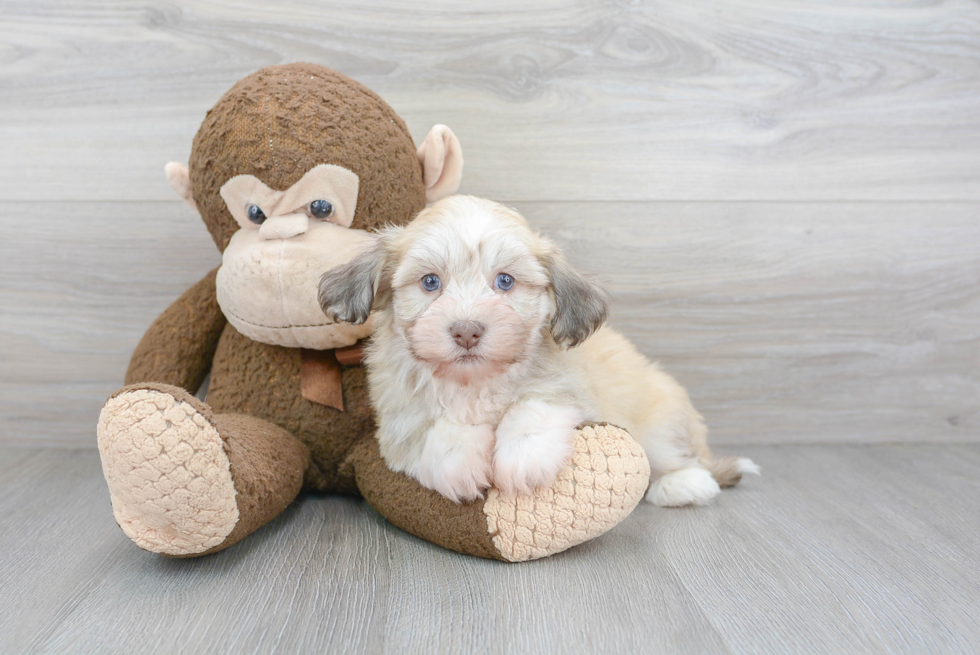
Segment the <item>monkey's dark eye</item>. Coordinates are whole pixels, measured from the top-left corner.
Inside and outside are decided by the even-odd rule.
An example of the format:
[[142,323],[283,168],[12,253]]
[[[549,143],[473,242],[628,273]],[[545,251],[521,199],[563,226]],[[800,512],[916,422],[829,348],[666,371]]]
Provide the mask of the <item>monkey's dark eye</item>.
[[256,205],[252,204],[247,207],[247,215],[249,220],[254,223],[261,225],[266,220],[266,216],[262,210]]
[[495,286],[502,291],[508,291],[513,288],[515,281],[513,277],[505,273],[501,273],[496,277]]
[[436,275],[430,274],[422,277],[421,284],[424,290],[431,292],[438,290],[441,286],[441,279]]
[[334,206],[328,200],[313,200],[309,206],[309,211],[312,216],[319,219],[328,219],[334,212]]

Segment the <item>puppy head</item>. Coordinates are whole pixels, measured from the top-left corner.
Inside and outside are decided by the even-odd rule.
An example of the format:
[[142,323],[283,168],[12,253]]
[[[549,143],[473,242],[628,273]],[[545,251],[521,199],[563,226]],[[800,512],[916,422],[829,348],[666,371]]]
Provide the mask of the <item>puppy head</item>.
[[434,203],[405,228],[389,228],[378,235],[376,243],[346,265],[329,271],[321,278],[319,300],[325,314],[337,321],[364,323],[373,308],[383,311],[396,332],[405,338],[414,357],[431,367],[437,376],[450,377],[464,383],[476,376],[493,376],[527,357],[542,339],[550,338],[563,347],[574,347],[586,339],[606,320],[608,299],[604,290],[575,271],[550,241],[534,233],[516,211],[494,202],[467,196],[453,196]]

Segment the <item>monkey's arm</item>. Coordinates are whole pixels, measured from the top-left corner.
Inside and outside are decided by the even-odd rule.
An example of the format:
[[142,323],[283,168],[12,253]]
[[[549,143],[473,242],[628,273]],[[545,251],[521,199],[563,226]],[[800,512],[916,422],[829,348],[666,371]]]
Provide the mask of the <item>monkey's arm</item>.
[[144,334],[131,359],[125,380],[127,385],[139,382],[160,382],[184,388],[193,393],[199,388],[210,368],[219,338],[226,324],[226,320],[217,303],[215,277],[218,269],[214,269],[186,291],[157,318]]

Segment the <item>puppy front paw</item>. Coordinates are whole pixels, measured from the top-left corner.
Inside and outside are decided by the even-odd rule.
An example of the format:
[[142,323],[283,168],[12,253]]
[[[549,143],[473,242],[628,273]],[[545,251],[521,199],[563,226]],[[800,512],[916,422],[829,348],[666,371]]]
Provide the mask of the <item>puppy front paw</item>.
[[491,454],[494,436],[492,428],[488,425],[459,425],[440,420],[427,434],[417,478],[422,485],[437,492],[455,502],[471,501],[483,497],[483,492],[491,485]]
[[582,421],[582,412],[572,407],[550,405],[542,401],[529,401],[515,406],[507,413],[497,428],[493,464],[494,487],[507,496],[530,493],[536,488],[550,486],[558,474],[568,463],[573,452],[572,444],[575,434],[575,427]]

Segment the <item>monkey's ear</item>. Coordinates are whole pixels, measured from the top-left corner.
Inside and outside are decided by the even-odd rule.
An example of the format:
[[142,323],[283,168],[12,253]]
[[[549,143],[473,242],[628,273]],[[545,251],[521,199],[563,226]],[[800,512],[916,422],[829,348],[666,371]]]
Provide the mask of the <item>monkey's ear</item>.
[[558,345],[570,348],[579,345],[595,332],[605,321],[608,314],[609,296],[606,290],[581,274],[572,267],[560,252],[554,251],[544,258],[544,264],[550,279],[556,307],[551,324],[551,334]]
[[318,289],[318,301],[325,315],[333,321],[360,324],[366,322],[375,303],[375,295],[386,296],[386,289],[379,289],[382,285],[382,275],[386,266],[387,250],[383,238],[379,237],[374,244],[356,256],[348,263],[332,269],[321,276]]
[[417,151],[417,155],[423,166],[423,179],[426,189],[426,202],[431,203],[456,192],[459,187],[462,175],[463,159],[460,143],[452,131],[446,125],[434,125]]
[[194,211],[199,213],[196,203],[192,195],[191,184],[187,165],[177,162],[170,162],[165,165],[164,169],[167,179],[171,186],[180,196]]

